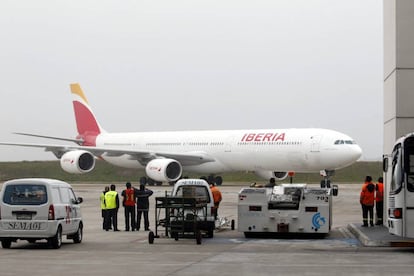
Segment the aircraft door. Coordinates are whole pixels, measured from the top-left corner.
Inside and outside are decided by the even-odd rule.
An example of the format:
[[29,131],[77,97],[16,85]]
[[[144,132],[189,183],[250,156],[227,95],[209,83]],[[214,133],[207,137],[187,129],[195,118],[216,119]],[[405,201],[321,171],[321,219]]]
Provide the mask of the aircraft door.
[[311,145],[310,151],[313,152],[319,152],[320,150],[320,144],[322,137],[322,135],[315,135],[311,136],[311,142],[310,147]]

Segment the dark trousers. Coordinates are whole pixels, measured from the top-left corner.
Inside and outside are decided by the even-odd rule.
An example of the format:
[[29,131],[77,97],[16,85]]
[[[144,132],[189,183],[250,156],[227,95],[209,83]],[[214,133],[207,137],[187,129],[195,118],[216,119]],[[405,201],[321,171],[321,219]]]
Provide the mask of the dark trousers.
[[373,213],[374,206],[370,206],[362,204],[360,205],[362,205],[363,223],[364,226],[368,226],[368,215],[369,217],[369,222],[372,227],[374,225],[373,221],[373,217],[374,211]]
[[[108,219],[107,210],[101,209],[102,213],[103,223],[102,227],[105,231],[108,227],[107,228],[108,223]],[[110,224],[109,227],[110,229]]]
[[136,228],[135,213],[135,206],[124,206],[125,222],[125,230],[128,231],[130,230],[130,225],[133,232]]
[[383,223],[383,201],[379,201],[381,202],[376,202],[376,207],[377,221],[377,225],[382,225]]
[[117,217],[118,209],[116,208],[114,209],[107,209],[107,224],[105,230],[109,230],[112,223],[113,229],[114,231],[118,231],[117,221]]
[[143,213],[144,220],[144,224],[145,230],[149,230],[149,225],[148,210],[137,210],[137,230],[141,229],[140,228],[141,222],[141,217]]

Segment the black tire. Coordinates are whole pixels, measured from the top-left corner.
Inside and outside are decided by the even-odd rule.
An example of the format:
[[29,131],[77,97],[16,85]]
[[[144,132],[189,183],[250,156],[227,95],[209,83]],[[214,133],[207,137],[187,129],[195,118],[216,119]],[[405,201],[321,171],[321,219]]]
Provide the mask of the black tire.
[[59,226],[55,235],[51,238],[49,240],[50,245],[55,249],[59,249],[61,247],[62,243],[62,230],[61,226]]
[[214,236],[214,229],[209,229],[207,232],[207,238],[213,238]]
[[149,244],[153,244],[154,242],[155,235],[153,231],[150,231],[148,235],[148,240]]
[[221,186],[223,182],[223,180],[221,176],[217,176],[216,178],[215,176],[215,181],[216,185]]
[[235,230],[235,220],[233,220],[235,219],[231,220],[231,230]]
[[155,182],[153,179],[149,178],[147,180],[147,184],[151,186],[153,186]]
[[6,240],[2,240],[1,242],[2,248],[9,249],[11,246],[12,241],[7,239]]
[[147,184],[147,178],[145,177],[141,177],[139,180],[140,184],[145,185]]
[[195,235],[196,235],[196,242],[197,244],[201,244],[202,238],[201,231],[198,230]]
[[75,243],[81,243],[83,238],[83,225],[81,221],[80,223],[77,231],[73,237],[74,244]]

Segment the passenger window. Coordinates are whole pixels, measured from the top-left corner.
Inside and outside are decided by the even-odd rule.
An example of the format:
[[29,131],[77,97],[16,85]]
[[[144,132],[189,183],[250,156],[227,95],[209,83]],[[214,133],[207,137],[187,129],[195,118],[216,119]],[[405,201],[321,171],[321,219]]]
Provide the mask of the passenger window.
[[61,195],[60,197],[59,189],[57,188],[51,188],[52,197],[54,202],[54,203],[58,203],[61,202]]
[[62,201],[62,203],[70,203],[70,199],[69,195],[68,190],[67,188],[60,188],[60,192]]

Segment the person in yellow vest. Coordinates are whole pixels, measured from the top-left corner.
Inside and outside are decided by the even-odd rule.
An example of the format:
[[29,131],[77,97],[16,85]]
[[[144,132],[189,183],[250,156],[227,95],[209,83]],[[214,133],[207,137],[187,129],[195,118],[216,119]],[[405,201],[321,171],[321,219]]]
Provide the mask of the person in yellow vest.
[[132,231],[136,231],[136,223],[135,210],[137,194],[135,189],[132,186],[130,182],[126,182],[126,189],[122,191],[123,203],[125,219],[125,230],[128,231],[130,230],[130,225]]
[[103,221],[103,226],[102,224],[103,230],[106,230],[107,226],[107,220],[108,218],[106,205],[105,200],[105,195],[109,190],[109,186],[105,186],[104,191],[101,193],[100,198],[101,214]]
[[378,179],[378,183],[376,185],[376,189],[375,204],[376,208],[377,220],[376,225],[383,225],[383,208],[384,190],[383,177],[379,177]]
[[117,215],[119,207],[119,199],[118,194],[115,189],[116,189],[116,185],[112,184],[110,186],[110,191],[106,192],[105,195],[105,201],[107,210],[108,220],[108,224],[106,229],[104,230],[108,231],[109,230],[109,226],[112,224],[114,231],[121,231],[118,229],[117,222]]

